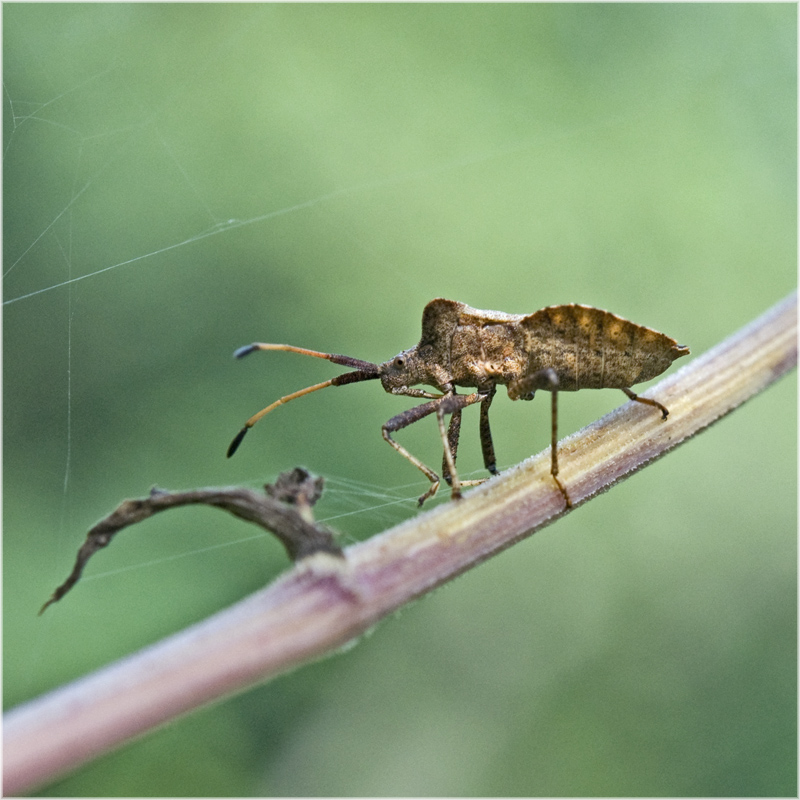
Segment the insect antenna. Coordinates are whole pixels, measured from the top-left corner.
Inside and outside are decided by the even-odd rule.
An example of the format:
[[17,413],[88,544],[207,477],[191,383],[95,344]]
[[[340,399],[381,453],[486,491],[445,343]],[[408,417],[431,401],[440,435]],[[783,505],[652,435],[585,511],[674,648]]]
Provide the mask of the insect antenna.
[[280,350],[298,353],[325,359],[337,364],[355,368],[356,371],[344,373],[331,379],[284,396],[263,409],[248,419],[243,427],[234,438],[227,451],[228,459],[235,453],[248,430],[264,416],[277,407],[297,398],[315,391],[331,386],[337,386],[379,378],[379,368],[377,364],[338,354],[332,354],[281,344],[254,343],[237,349],[234,353],[234,357],[241,358],[258,350]]

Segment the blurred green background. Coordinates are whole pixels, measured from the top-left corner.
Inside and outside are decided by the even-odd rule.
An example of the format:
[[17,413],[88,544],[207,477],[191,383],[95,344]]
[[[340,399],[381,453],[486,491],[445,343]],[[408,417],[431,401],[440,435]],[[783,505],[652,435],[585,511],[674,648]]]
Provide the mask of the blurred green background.
[[[276,398],[342,371],[322,361],[276,352],[234,362],[231,351],[254,340],[285,342],[381,362],[418,341],[422,306],[437,295],[516,314],[570,301],[593,304],[665,332],[700,354],[792,291],[796,281],[796,6],[792,4],[244,5],[4,4],[4,671],[7,708],[186,627],[262,586],[288,566],[279,543],[213,509],[178,510],[125,532],[90,565],[84,582],[40,619],[35,612],[68,572],[88,528],[123,500],[150,490],[261,482],[300,464],[329,480],[318,514],[353,543],[412,516],[425,480],[381,441],[380,424],[410,404],[370,383],[314,394],[262,421],[230,462],[224,449],[247,417]],[[796,795],[796,378],[791,375],[722,422],[614,490],[392,618],[352,649],[189,717],[86,767],[41,793],[55,795]],[[492,412],[499,464],[511,465],[548,445],[549,403],[511,404],[501,390]],[[624,402],[620,392],[584,392],[563,398],[559,425],[564,436]],[[432,419],[397,437],[433,465],[440,453]],[[461,470],[481,475],[476,413],[465,412]]]

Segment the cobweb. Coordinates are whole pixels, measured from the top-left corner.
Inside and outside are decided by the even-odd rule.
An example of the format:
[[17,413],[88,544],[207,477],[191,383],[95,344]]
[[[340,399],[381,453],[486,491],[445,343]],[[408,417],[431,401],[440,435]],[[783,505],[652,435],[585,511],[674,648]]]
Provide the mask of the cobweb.
[[[317,212],[316,224],[336,216],[340,200],[362,203],[377,194],[415,190],[441,175],[470,168],[530,147],[529,140],[459,155],[445,154],[422,168],[351,181],[279,206],[270,198],[231,198],[230,186],[220,193],[198,169],[173,126],[187,85],[172,87],[158,103],[134,91],[128,102],[112,101],[125,68],[115,59],[95,70],[71,78],[42,69],[37,81],[26,81],[9,68],[4,81],[4,147],[6,230],[3,273],[6,350],[7,474],[22,475],[28,468],[27,457],[42,466],[31,490],[56,508],[57,542],[45,559],[46,584],[65,573],[89,523],[115,506],[123,497],[141,495],[144,482],[163,481],[155,452],[162,427],[154,424],[138,435],[121,419],[122,443],[98,447],[93,429],[109,430],[103,415],[120,413],[103,407],[102,397],[130,393],[131,402],[143,402],[135,388],[149,377],[153,338],[136,328],[135,307],[151,298],[169,313],[170,295],[192,279],[191,261],[221,261],[219,253],[241,247],[243,233],[263,241],[287,235],[282,220],[307,218]],[[427,482],[406,465],[409,480],[368,481],[325,469],[326,495],[319,519],[343,531],[344,544],[410,517]],[[249,533],[212,544],[182,544],[179,552],[94,572],[86,580],[109,580],[121,572],[141,570],[170,561],[208,554],[268,536]],[[171,402],[186,405],[196,429],[209,426],[212,409],[192,406],[209,377],[205,371],[199,387],[191,381],[198,369],[190,363]],[[205,470],[167,471],[173,487],[232,482],[216,447]],[[183,339],[168,346],[192,353],[203,314],[214,313],[214,304],[206,296],[193,317],[191,305],[177,312],[184,321]],[[125,331],[118,337],[93,339],[93,326],[112,331],[117,314]],[[115,478],[102,487],[108,472],[96,459],[101,452],[111,460]],[[220,343],[220,354],[246,342],[232,334]],[[250,394],[245,415],[257,409],[263,397]],[[230,413],[227,429],[234,434],[243,418]],[[201,76],[211,72],[214,55],[203,58]],[[365,250],[352,230],[343,233],[355,248]],[[274,461],[268,469],[272,475],[293,464]],[[264,475],[248,476],[239,482],[252,485],[263,483]],[[8,480],[9,498],[18,490],[12,477]],[[362,434],[378,439],[374,425]],[[244,391],[230,384],[232,398]],[[107,226],[109,218],[115,221],[114,237]],[[291,423],[304,424],[302,412]],[[320,407],[306,411],[319,417]],[[130,225],[130,236],[118,234]],[[255,212],[240,216],[242,207]],[[463,476],[478,477],[480,469]]]
[[[72,424],[73,395],[72,382],[73,369],[80,373],[81,363],[73,364],[72,333],[75,310],[73,306],[73,287],[80,282],[95,280],[113,271],[137,268],[146,262],[215,237],[223,238],[236,229],[261,225],[282,216],[297,213],[360,191],[393,182],[411,180],[414,176],[403,176],[367,185],[346,187],[288,206],[266,211],[246,219],[218,219],[194,184],[191,177],[173,154],[165,138],[147,121],[103,135],[85,133],[63,124],[51,113],[65,97],[78,95],[86,86],[101,80],[114,69],[110,68],[46,100],[38,102],[14,97],[12,87],[4,83],[7,130],[4,152],[4,163],[13,162],[17,151],[26,148],[26,137],[34,137],[38,128],[50,128],[63,137],[74,158],[74,179],[60,206],[54,211],[40,215],[33,234],[8,243],[3,274],[5,285],[3,306],[24,309],[36,298],[48,293],[59,294],[66,346],[50,377],[64,387],[60,413],[63,423],[62,529],[70,484],[73,441]],[[170,242],[122,260],[88,269],[73,263],[73,242],[76,227],[84,223],[74,213],[83,198],[100,186],[119,161],[130,158],[131,141],[149,127],[160,144],[164,162],[171,165],[182,179],[186,193],[195,199],[201,216],[207,216],[207,226]],[[340,509],[319,520],[325,522],[359,514],[371,515],[383,525],[398,519],[386,510],[411,504],[419,490],[420,482],[390,487],[329,475],[326,490]],[[50,261],[54,252],[59,255],[63,279],[56,279],[39,267],[42,260]],[[98,150],[105,150],[108,140],[112,140],[111,153],[94,169],[90,166]],[[206,547],[151,562],[143,566],[214,549]],[[13,203],[13,192],[23,187],[10,186],[7,203]],[[257,534],[240,540],[247,541],[267,535]],[[223,547],[238,544],[234,541],[214,546]],[[244,482],[256,485],[260,477]],[[96,574],[94,578],[109,575],[113,572]]]

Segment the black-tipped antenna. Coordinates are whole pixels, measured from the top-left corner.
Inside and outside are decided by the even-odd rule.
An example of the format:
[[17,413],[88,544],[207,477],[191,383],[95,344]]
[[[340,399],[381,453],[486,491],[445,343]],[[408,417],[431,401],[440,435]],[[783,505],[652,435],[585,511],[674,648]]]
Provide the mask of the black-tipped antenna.
[[365,372],[374,372],[377,378],[378,365],[365,361],[344,355],[326,353],[284,344],[253,343],[237,349],[234,353],[234,358],[241,358],[257,350],[275,351],[273,350],[293,352],[328,360],[334,363],[353,368]]
[[294,399],[329,386],[338,386],[361,381],[379,378],[379,367],[375,364],[339,354],[329,354],[288,345],[274,344],[254,343],[237,349],[234,353],[234,357],[241,358],[257,350],[283,350],[326,359],[338,364],[356,368],[355,372],[348,372],[326,381],[306,388],[282,397],[252,416],[234,438],[227,451],[228,459],[236,452],[248,430],[273,409]]

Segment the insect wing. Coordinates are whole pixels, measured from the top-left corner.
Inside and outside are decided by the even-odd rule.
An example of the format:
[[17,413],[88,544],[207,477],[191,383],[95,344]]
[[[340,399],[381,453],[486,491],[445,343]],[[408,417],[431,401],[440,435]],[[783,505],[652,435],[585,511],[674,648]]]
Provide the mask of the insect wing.
[[526,332],[526,345],[529,355],[528,374],[534,374],[549,367],[556,371],[559,381],[559,390],[574,391],[586,388],[626,388],[655,377],[665,371],[674,359],[688,353],[688,348],[683,348],[673,339],[650,328],[638,325],[607,311],[587,306],[572,304],[544,308],[522,319],[520,325]]

